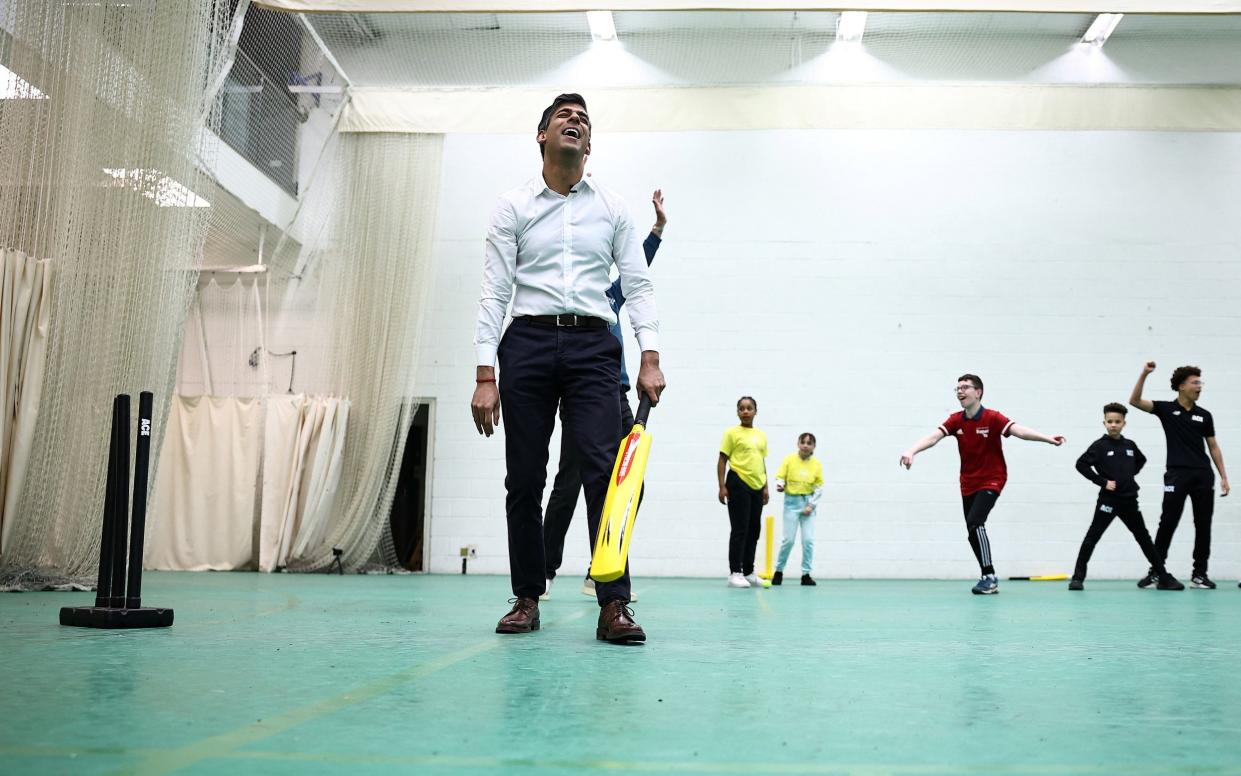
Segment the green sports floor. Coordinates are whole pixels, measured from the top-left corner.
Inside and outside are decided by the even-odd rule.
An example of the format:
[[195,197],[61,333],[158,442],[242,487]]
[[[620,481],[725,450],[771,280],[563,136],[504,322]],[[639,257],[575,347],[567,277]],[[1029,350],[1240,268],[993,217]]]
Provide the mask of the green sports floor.
[[1215,591],[1139,591],[1132,582],[1090,581],[1085,593],[1068,593],[1064,583],[1006,582],[996,598],[969,595],[970,581],[825,581],[817,588],[727,589],[722,579],[640,579],[637,618],[651,637],[644,647],[618,647],[594,641],[596,606],[567,578],[542,607],[542,631],[522,636],[496,636],[493,623],[506,611],[507,578],[490,576],[336,576],[148,573],[143,602],[176,609],[176,625],[155,631],[94,631],[57,625],[58,607],[92,603],[93,593],[0,594],[0,686],[5,710],[0,732],[0,773],[9,774],[468,774],[524,773],[919,774],[1241,774],[1241,591],[1230,581]]

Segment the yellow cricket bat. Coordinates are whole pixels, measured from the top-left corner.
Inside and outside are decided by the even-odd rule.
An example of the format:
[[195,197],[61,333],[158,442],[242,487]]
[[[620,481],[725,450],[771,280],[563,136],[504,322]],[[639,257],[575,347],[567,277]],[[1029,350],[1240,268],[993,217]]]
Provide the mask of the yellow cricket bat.
[[651,406],[649,398],[642,395],[632,429],[621,442],[611,478],[601,517],[590,569],[590,577],[597,582],[608,582],[618,579],[624,574],[652,439],[646,427]]
[[1068,574],[1049,574],[1045,575],[1021,576],[1011,576],[1007,578],[1011,581],[1062,581],[1068,579]]

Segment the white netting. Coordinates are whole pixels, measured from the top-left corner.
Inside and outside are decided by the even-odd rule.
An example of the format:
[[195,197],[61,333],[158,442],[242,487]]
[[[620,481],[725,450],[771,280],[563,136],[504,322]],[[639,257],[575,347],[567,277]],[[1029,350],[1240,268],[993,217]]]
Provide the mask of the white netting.
[[206,95],[227,61],[230,4],[205,0],[128,0],[124,2],[0,2],[0,192],[0,243],[52,262],[55,268],[47,356],[35,437],[16,512],[3,517],[12,527],[3,552],[0,585],[41,586],[47,577],[90,580],[98,558],[99,524],[107,459],[110,398],[115,394],[152,390],[157,397],[157,445],[180,344],[181,327],[193,287],[210,210],[197,160],[203,120],[215,120]]
[[[347,397],[351,401],[350,428],[344,452],[337,514],[323,542],[289,563],[296,570],[322,569],[332,560],[331,547],[344,548],[346,566],[355,567],[368,559],[385,527],[410,418],[402,408],[415,395],[413,381],[426,293],[431,279],[431,253],[439,193],[442,138],[434,135],[339,135],[324,162],[321,202],[312,191],[304,214],[313,221],[326,209],[334,212],[316,238],[298,253],[281,251],[274,258],[272,277],[273,316],[296,317],[312,314],[311,325],[301,329],[299,361],[308,390]],[[273,335],[272,349],[293,347],[289,340]]]

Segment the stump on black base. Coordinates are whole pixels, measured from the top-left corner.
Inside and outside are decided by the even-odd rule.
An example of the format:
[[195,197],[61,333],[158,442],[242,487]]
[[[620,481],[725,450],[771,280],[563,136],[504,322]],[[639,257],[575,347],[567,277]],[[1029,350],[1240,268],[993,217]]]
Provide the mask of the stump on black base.
[[174,613],[172,609],[141,607],[132,609],[88,606],[80,607],[61,607],[60,616],[60,625],[109,629],[167,627],[173,625]]
[[96,602],[96,606],[62,607],[59,619],[62,625],[105,629],[167,627],[173,625],[173,609],[141,606],[141,580],[153,402],[151,392],[141,392],[139,404],[139,424],[135,458],[132,529],[130,525],[128,481],[130,396],[122,394],[114,399]]

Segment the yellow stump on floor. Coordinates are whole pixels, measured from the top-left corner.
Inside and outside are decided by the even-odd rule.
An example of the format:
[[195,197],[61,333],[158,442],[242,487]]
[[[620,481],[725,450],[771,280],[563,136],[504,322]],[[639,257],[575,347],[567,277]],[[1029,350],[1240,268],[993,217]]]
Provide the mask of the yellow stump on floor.
[[774,523],[774,516],[769,515],[765,517],[765,561],[763,571],[758,574],[761,579],[768,580],[772,579],[773,575]]

